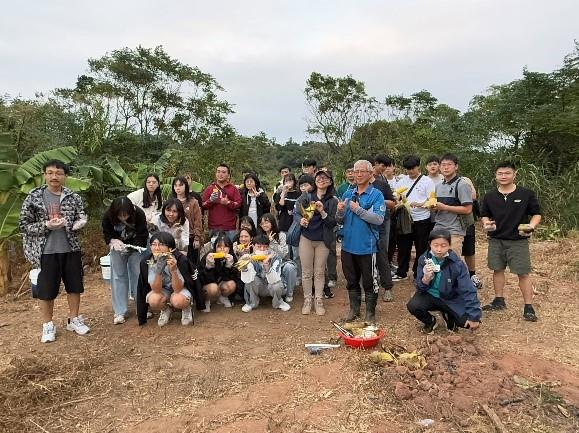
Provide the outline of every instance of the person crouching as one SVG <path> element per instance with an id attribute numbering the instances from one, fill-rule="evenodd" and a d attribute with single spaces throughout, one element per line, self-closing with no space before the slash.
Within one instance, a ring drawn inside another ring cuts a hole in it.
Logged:
<path id="1" fill-rule="evenodd" d="M 139 325 L 146 324 L 147 304 L 152 311 L 160 311 L 158 322 L 159 327 L 165 326 L 169 322 L 173 307 L 182 311 L 181 323 L 185 326 L 193 322 L 191 303 L 192 294 L 189 289 L 191 269 L 187 256 L 176 250 L 176 243 L 173 235 L 167 232 L 155 232 L 150 239 L 151 254 L 144 257 L 141 261 L 138 288 L 137 310 L 139 319 Z"/>
<path id="2" fill-rule="evenodd" d="M 240 258 L 240 262 L 245 261 L 249 261 L 245 266 L 241 268 L 241 279 L 245 284 L 245 293 L 246 303 L 242 308 L 242 312 L 249 312 L 258 307 L 261 296 L 271 296 L 273 308 L 288 312 L 291 308 L 290 305 L 283 300 L 284 291 L 284 287 L 281 276 L 282 258 L 269 249 L 270 241 L 266 235 L 260 234 L 253 239 L 253 255 L 246 254 Z"/>
<path id="3" fill-rule="evenodd" d="M 419 257 L 415 282 L 416 292 L 407 305 L 408 311 L 424 324 L 423 332 L 432 333 L 438 326 L 436 319 L 429 311 L 440 311 L 448 329 L 455 332 L 459 326 L 473 330 L 479 327 L 481 315 L 481 309 L 476 290 L 472 281 L 465 263 L 461 259 L 451 248 L 451 235 L 449 231 L 441 229 L 432 231 L 429 237 L 430 250 Z"/>

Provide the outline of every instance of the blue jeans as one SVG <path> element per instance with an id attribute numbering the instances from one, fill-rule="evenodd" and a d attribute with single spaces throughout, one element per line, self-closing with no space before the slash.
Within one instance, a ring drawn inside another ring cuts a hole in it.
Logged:
<path id="1" fill-rule="evenodd" d="M 126 315 L 128 310 L 128 302 L 129 290 L 132 297 L 136 300 L 138 279 L 140 272 L 140 265 L 141 255 L 138 251 L 133 251 L 129 253 L 119 252 L 114 250 L 110 252 L 111 272 L 111 289 L 113 310 L 115 315 Z"/>
<path id="2" fill-rule="evenodd" d="M 297 284 L 297 267 L 295 263 L 291 261 L 286 261 L 288 262 L 283 263 L 281 270 L 281 278 L 284 286 L 284 290 L 283 294 L 287 297 L 293 297 L 294 290 Z"/>

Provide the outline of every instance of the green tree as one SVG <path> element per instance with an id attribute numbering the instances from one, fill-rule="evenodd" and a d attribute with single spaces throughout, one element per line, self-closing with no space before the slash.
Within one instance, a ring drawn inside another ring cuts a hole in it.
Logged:
<path id="1" fill-rule="evenodd" d="M 337 152 L 344 146 L 348 146 L 357 127 L 377 118 L 381 108 L 380 103 L 374 98 L 367 95 L 364 83 L 349 76 L 338 78 L 313 72 L 306 83 L 305 93 L 306 101 L 310 114 L 307 120 L 307 132 L 315 136 L 321 137 L 333 153 Z M 350 148 L 350 157 L 355 156 Z"/>

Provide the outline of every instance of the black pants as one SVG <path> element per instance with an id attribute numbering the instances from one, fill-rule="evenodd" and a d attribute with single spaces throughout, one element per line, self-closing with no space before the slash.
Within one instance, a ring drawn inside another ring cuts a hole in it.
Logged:
<path id="1" fill-rule="evenodd" d="M 415 276 L 418 260 L 418 258 L 428 249 L 428 239 L 430 232 L 430 219 L 418 221 L 412 223 L 412 233 L 408 234 L 398 234 L 398 266 L 397 275 L 406 278 L 409 268 L 412 246 L 414 244 L 416 252 L 416 257 L 412 268 Z"/>
<path id="2" fill-rule="evenodd" d="M 390 220 L 386 220 L 384 223 L 384 231 L 380 234 L 380 238 L 378 244 L 378 251 L 376 259 L 378 271 L 380 276 L 380 286 L 386 289 L 391 289 L 393 286 L 390 264 L 388 257 L 389 253 L 389 233 L 391 229 L 390 224 Z"/>
<path id="3" fill-rule="evenodd" d="M 329 280 L 337 281 L 337 260 L 336 245 L 336 241 L 334 240 L 329 248 L 329 253 L 327 261 L 325 279 L 325 284 L 327 284 Z"/>
<path id="4" fill-rule="evenodd" d="M 361 293 L 360 283 L 360 279 L 362 279 L 362 285 L 365 293 L 368 294 L 377 293 L 379 287 L 378 284 L 378 275 L 376 267 L 376 254 L 360 255 L 354 255 L 342 250 L 341 257 L 343 273 L 347 283 L 347 290 L 352 292 Z"/>
<path id="5" fill-rule="evenodd" d="M 390 213 L 390 229 L 389 234 L 388 255 L 388 259 L 389 263 L 393 263 L 393 258 L 397 248 L 397 240 L 396 227 L 397 223 L 396 214 Z"/>
<path id="6" fill-rule="evenodd" d="M 427 292 L 421 291 L 416 291 L 414 295 L 407 304 L 407 308 L 410 313 L 426 325 L 431 325 L 434 318 L 430 313 L 430 311 L 441 311 L 447 322 L 448 328 L 453 330 L 454 326 L 464 327 L 467 320 L 467 316 L 458 317 L 448 305 L 442 300 L 433 296 Z"/>

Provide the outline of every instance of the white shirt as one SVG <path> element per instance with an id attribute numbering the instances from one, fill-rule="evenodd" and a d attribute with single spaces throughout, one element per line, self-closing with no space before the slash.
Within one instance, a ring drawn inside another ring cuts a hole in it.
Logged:
<path id="1" fill-rule="evenodd" d="M 147 223 L 152 223 L 155 217 L 160 214 L 160 209 L 157 209 L 158 204 L 156 198 L 148 208 L 143 208 L 143 196 L 144 188 L 141 188 L 127 195 L 127 199 L 128 197 L 134 205 L 140 208 L 144 211 Z"/>
<path id="2" fill-rule="evenodd" d="M 416 180 L 417 179 L 412 179 L 407 175 L 403 175 L 397 183 L 397 188 L 406 187 L 409 189 L 403 194 L 405 194 L 409 202 L 424 203 L 428 198 L 430 193 L 435 191 L 435 186 L 431 179 L 427 176 L 423 175 L 409 195 L 408 192 Z M 418 207 L 411 207 L 411 214 L 413 221 L 420 221 L 430 219 L 431 214 L 431 210 Z"/>

